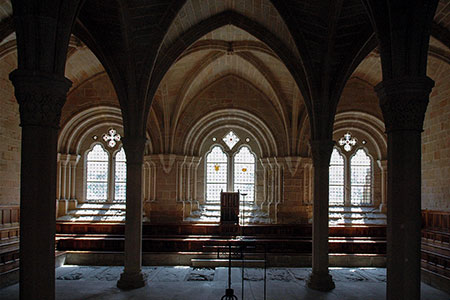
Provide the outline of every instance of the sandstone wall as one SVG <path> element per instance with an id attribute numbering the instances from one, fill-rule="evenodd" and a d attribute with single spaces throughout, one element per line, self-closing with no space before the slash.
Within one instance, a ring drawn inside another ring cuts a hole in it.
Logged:
<path id="1" fill-rule="evenodd" d="M 14 95 L 14 90 L 12 84 L 8 78 L 9 73 L 16 69 L 17 65 L 17 56 L 15 51 L 0 59 L 0 141 L 0 205 L 13 204 L 19 204 L 20 200 L 20 190 L 21 146 L 21 130 L 20 125 L 19 107 Z"/>
<path id="2" fill-rule="evenodd" d="M 435 81 L 435 86 L 432 91 L 424 122 L 424 130 L 422 134 L 422 209 L 450 211 L 450 65 L 440 60 L 430 57 L 428 65 L 428 76 Z"/>

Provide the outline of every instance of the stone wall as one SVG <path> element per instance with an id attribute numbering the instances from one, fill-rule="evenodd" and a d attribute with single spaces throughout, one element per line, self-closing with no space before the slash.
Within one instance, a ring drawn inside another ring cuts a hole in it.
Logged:
<path id="1" fill-rule="evenodd" d="M 12 84 L 8 78 L 9 73 L 16 69 L 17 65 L 17 56 L 15 51 L 0 59 L 0 140 L 1 138 L 0 148 L 0 205 L 9 204 L 19 204 L 20 200 L 20 190 L 21 146 L 21 130 L 20 125 L 19 107 L 14 95 L 14 90 Z"/>
<path id="2" fill-rule="evenodd" d="M 144 174 L 143 183 L 144 213 L 149 220 L 156 223 L 177 223 L 181 222 L 204 203 L 204 174 L 205 154 L 232 128 L 243 140 L 250 136 L 248 144 L 256 156 L 256 195 L 255 202 L 263 211 L 267 212 L 274 223 L 310 223 L 312 216 L 312 163 L 310 157 L 287 156 L 290 141 L 283 128 L 283 123 L 270 100 L 256 89 L 236 76 L 228 76 L 216 82 L 187 102 L 179 118 L 179 122 L 173 138 L 173 153 L 164 153 L 158 145 L 160 138 L 171 132 L 164 126 L 174 126 L 163 120 L 168 112 L 162 108 L 164 100 L 157 98 L 152 108 L 157 116 L 149 118 L 148 129 L 153 146 L 153 153 L 148 152 L 144 160 Z M 74 115 L 96 106 L 118 106 L 117 98 L 106 74 L 100 74 L 70 92 L 63 110 L 62 123 L 66 126 Z M 354 111 L 369 114 L 379 119 L 380 113 L 376 97 L 370 86 L 357 80 L 351 80 L 344 91 L 343 98 L 338 107 L 338 112 Z M 79 202 L 84 200 L 84 164 L 83 155 L 93 140 L 80 141 L 80 153 L 69 153 L 81 156 L 76 173 L 76 197 Z M 379 157 L 374 154 L 374 204 L 378 206 L 380 202 L 381 177 L 376 160 L 384 157 L 385 152 Z M 205 122 L 205 126 L 211 126 L 211 130 L 198 130 L 199 134 L 193 129 L 199 122 Z M 261 121 L 271 133 L 258 131 L 258 120 Z M 100 123 L 95 123 L 99 130 L 104 130 Z M 309 130 L 297 130 L 307 135 Z M 349 123 L 350 126 L 358 126 L 358 123 Z M 306 123 L 302 122 L 303 126 L 309 127 Z M 217 115 L 213 114 L 218 111 L 222 112 Z M 230 151 L 230 157 L 235 153 Z"/>
<path id="3" fill-rule="evenodd" d="M 78 86 L 71 89 L 68 94 L 67 99 L 62 111 L 61 118 L 61 128 L 72 117 L 76 114 L 91 107 L 100 106 L 110 106 L 119 107 L 119 103 L 113 86 L 106 72 L 97 75 L 91 78 L 87 81 Z"/>
<path id="4" fill-rule="evenodd" d="M 429 58 L 428 69 L 428 76 L 435 81 L 435 86 L 432 91 L 424 122 L 424 130 L 422 134 L 422 209 L 446 211 L 450 211 L 450 64 L 434 58 Z"/>

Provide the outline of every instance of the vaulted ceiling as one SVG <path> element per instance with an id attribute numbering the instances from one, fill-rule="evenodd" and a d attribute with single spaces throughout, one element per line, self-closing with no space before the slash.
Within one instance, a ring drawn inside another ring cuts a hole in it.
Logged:
<path id="1" fill-rule="evenodd" d="M 193 0 L 128 0 L 90 0 L 84 2 L 73 30 L 66 67 L 66 75 L 73 83 L 72 90 L 106 70 L 123 105 L 128 105 L 126 101 L 135 101 L 145 113 L 155 98 L 153 111 L 163 112 L 170 121 L 171 127 L 175 125 L 186 106 L 204 89 L 220 78 L 230 75 L 243 79 L 269 99 L 289 134 L 293 134 L 306 115 L 314 117 L 311 113 L 313 107 L 324 115 L 333 116 L 333 112 L 348 78 L 356 77 L 374 85 L 381 81 L 380 61 L 373 29 L 364 6 L 361 0 L 318 1 L 312 0 L 261 0 L 245 1 L 231 0 L 215 1 Z M 433 22 L 430 55 L 445 61 L 450 61 L 450 1 L 440 0 Z M 4 0 L 0 2 L 0 55 L 14 51 L 15 39 L 10 1 Z M 133 100 L 127 88 L 131 82 L 137 82 L 137 94 Z"/>

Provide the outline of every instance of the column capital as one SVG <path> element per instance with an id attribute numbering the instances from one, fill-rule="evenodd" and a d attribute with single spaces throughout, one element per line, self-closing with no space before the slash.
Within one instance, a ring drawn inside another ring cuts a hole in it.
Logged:
<path id="1" fill-rule="evenodd" d="M 67 93 L 72 84 L 71 81 L 63 76 L 36 71 L 16 69 L 9 76 L 15 88 L 15 95 L 19 104 L 19 108 L 21 121 L 21 126 L 37 126 L 50 127 L 58 129 L 60 121 L 62 107 L 66 101 Z"/>
<path id="2" fill-rule="evenodd" d="M 143 162 L 143 156 L 146 143 L 146 138 L 141 136 L 126 136 L 122 138 L 122 140 L 123 146 L 125 150 L 127 161 L 127 163 L 134 164 L 142 164 Z"/>
<path id="3" fill-rule="evenodd" d="M 387 134 L 393 131 L 406 130 L 423 132 L 423 123 L 427 106 L 429 101 L 429 95 L 434 85 L 434 81 L 426 76 L 421 77 L 407 77 L 385 80 L 378 84 L 375 89 L 380 101 L 380 106 L 382 110 Z"/>
<path id="4" fill-rule="evenodd" d="M 312 157 L 313 165 L 316 167 L 328 167 L 329 165 L 330 160 L 332 151 L 335 144 L 336 143 L 332 140 L 324 139 L 326 140 L 310 140 L 310 142 Z"/>

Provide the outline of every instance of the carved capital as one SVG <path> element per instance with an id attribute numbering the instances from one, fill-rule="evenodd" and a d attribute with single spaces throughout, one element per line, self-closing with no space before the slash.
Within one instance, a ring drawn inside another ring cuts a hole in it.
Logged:
<path id="1" fill-rule="evenodd" d="M 336 143 L 332 140 L 311 140 L 310 143 L 314 167 L 326 167 L 328 168 L 331 156 L 332 151 L 335 144 Z"/>
<path id="2" fill-rule="evenodd" d="M 387 134 L 393 131 L 408 130 L 423 132 L 423 123 L 427 106 L 429 101 L 429 95 L 434 84 L 434 81 L 427 77 L 413 77 L 411 78 L 404 78 L 388 80 L 382 82 L 374 88 L 377 93 L 380 101 L 380 106 L 382 110 Z"/>
<path id="3" fill-rule="evenodd" d="M 62 108 L 66 100 L 67 93 L 72 84 L 68 79 L 62 76 L 35 71 L 30 71 L 17 69 L 10 74 L 10 78 L 15 88 L 15 95 L 19 104 L 19 108 L 21 121 L 21 126 L 39 126 L 50 127 L 58 129 L 60 121 L 61 113 Z"/>
<path id="4" fill-rule="evenodd" d="M 146 146 L 146 139 L 145 137 L 137 136 L 127 136 L 122 138 L 123 147 L 124 147 L 126 155 L 127 163 L 130 164 L 141 164 L 143 163 L 145 144 Z"/>

